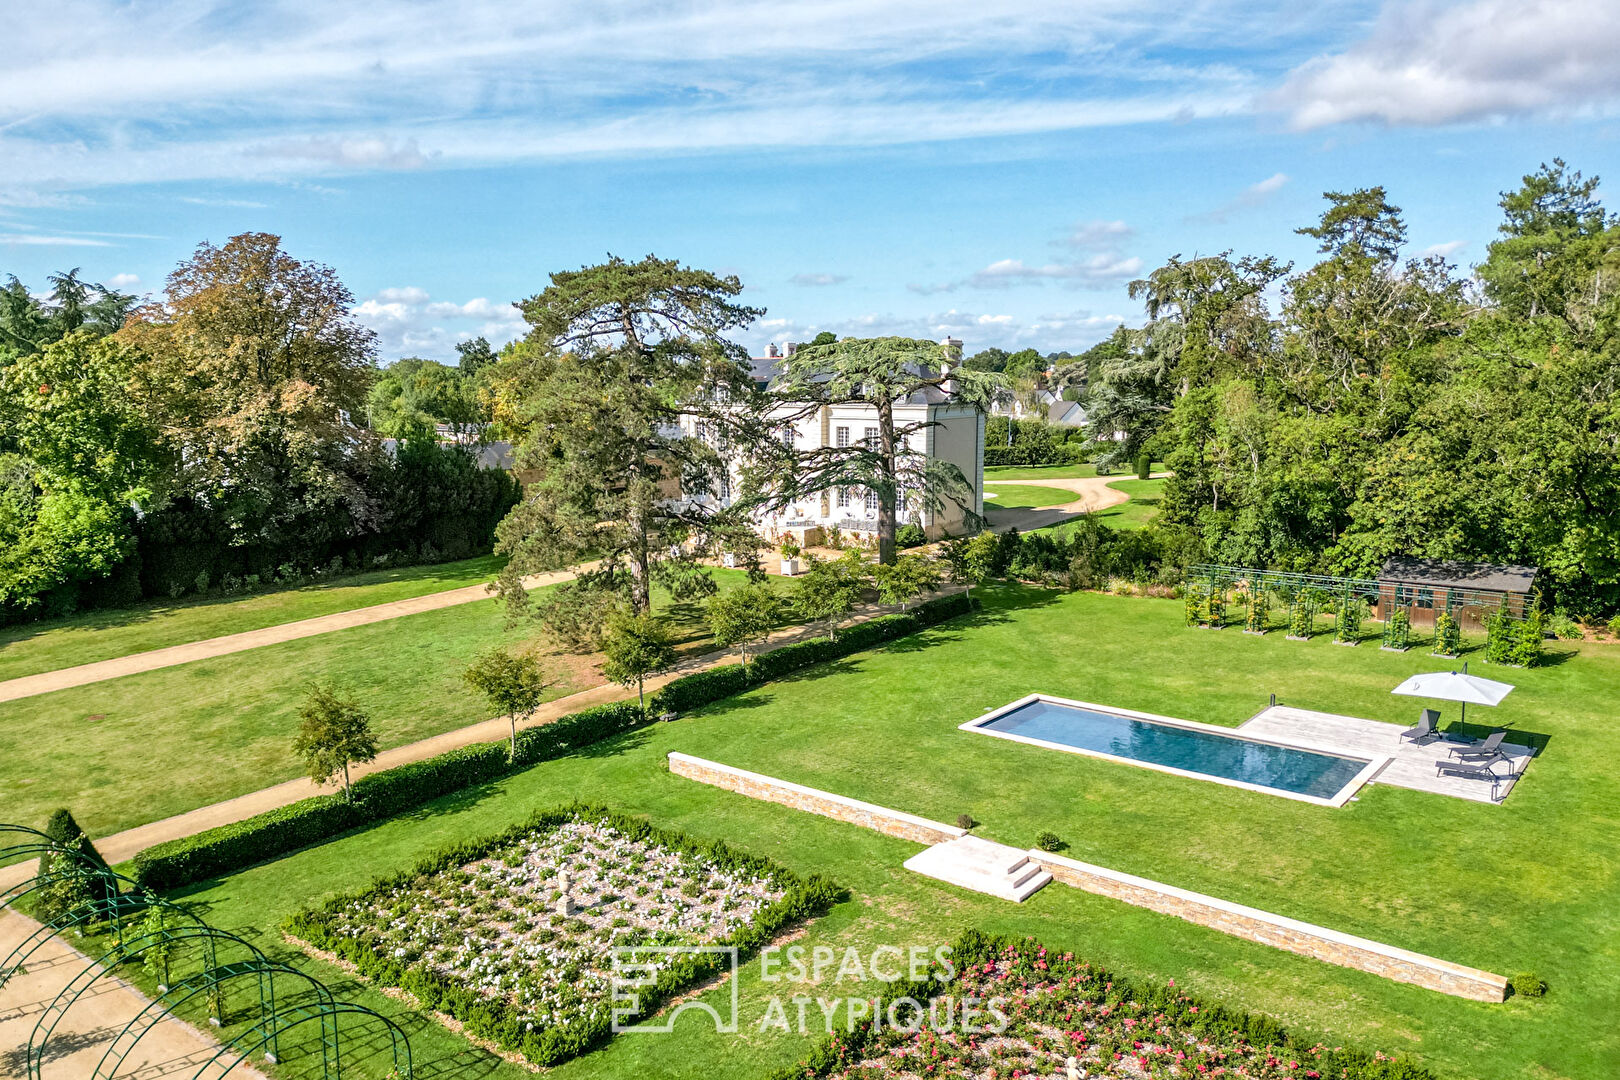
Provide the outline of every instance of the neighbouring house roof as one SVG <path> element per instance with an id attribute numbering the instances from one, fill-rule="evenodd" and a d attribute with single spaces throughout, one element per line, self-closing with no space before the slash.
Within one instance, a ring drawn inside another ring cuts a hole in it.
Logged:
<path id="1" fill-rule="evenodd" d="M 1386 561 L 1379 573 L 1379 580 L 1408 584 L 1498 592 L 1529 593 L 1539 572 L 1539 567 L 1474 563 L 1403 556 L 1394 556 Z"/>
<path id="2" fill-rule="evenodd" d="M 1059 399 L 1051 402 L 1047 408 L 1047 419 L 1049 423 L 1058 424 L 1072 424 L 1077 425 L 1083 422 L 1085 416 L 1083 408 L 1078 403 Z"/>

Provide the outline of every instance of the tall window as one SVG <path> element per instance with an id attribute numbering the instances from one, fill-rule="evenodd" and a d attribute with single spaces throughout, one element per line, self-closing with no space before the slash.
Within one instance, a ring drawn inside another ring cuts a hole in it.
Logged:
<path id="1" fill-rule="evenodd" d="M 850 504 L 850 493 L 848 488 L 838 488 L 836 492 L 836 505 L 840 508 L 848 508 Z"/>
<path id="2" fill-rule="evenodd" d="M 896 495 L 896 508 L 897 514 L 905 514 L 907 507 L 907 501 L 906 490 L 902 487 L 897 490 Z"/>
<path id="3" fill-rule="evenodd" d="M 879 499 L 877 493 L 871 489 L 867 489 L 865 495 L 865 510 L 869 513 L 875 513 L 879 507 Z"/>
<path id="4" fill-rule="evenodd" d="M 835 429 L 835 440 L 836 446 L 841 448 L 849 446 L 850 430 L 847 426 L 840 426 Z"/>
<path id="5" fill-rule="evenodd" d="M 878 445 L 879 441 L 879 428 L 874 426 L 867 426 L 864 430 L 864 441 L 867 447 L 875 449 Z"/>

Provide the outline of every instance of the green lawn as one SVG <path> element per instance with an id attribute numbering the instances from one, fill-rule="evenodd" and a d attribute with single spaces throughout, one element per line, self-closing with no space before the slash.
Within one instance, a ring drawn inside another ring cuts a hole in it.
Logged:
<path id="1" fill-rule="evenodd" d="M 376 571 L 300 588 L 235 599 L 226 597 L 150 602 L 133 608 L 91 612 L 67 618 L 0 628 L 0 680 L 4 680 L 359 608 L 458 588 L 490 580 L 505 561 L 494 555 L 448 563 Z"/>
<path id="2" fill-rule="evenodd" d="M 1048 478 L 1089 478 L 1099 475 L 1092 463 L 1069 465 L 1017 466 L 988 466 L 983 470 L 987 484 L 996 479 L 1015 479 L 1036 480 Z M 1115 470 L 1116 475 L 1129 477 L 1135 474 L 1129 467 Z M 1153 462 L 1151 471 L 1158 472 L 1164 469 L 1163 462 Z"/>
<path id="3" fill-rule="evenodd" d="M 305 686 L 314 679 L 333 680 L 354 691 L 368 709 L 382 748 L 400 745 L 489 718 L 487 706 L 464 686 L 459 675 L 474 655 L 492 646 L 516 644 L 537 634 L 533 623 L 508 628 L 503 608 L 492 598 L 0 704 L 0 801 L 6 821 L 43 822 L 57 805 L 70 805 L 93 835 L 113 832 L 269 786 L 301 774 L 290 747 Z M 672 605 L 660 594 L 655 606 L 673 617 L 677 635 L 687 649 L 707 651 L 713 647 L 697 603 Z M 558 697 L 601 682 L 584 661 L 555 657 L 550 662 L 562 678 L 547 697 Z M 747 579 L 743 571 L 715 570 L 716 581 L 726 588 Z"/>
<path id="4" fill-rule="evenodd" d="M 993 489 L 987 480 L 986 506 L 999 509 L 1034 507 L 1047 507 L 1066 504 L 1082 497 L 1078 494 L 1067 489 L 1018 485 L 1006 485 Z M 994 494 L 994 500 L 990 499 L 989 494 Z"/>
<path id="5" fill-rule="evenodd" d="M 1275 694 L 1288 703 L 1391 721 L 1408 721 L 1420 703 L 1388 694 L 1402 677 L 1441 665 L 1417 649 L 1403 655 L 1333 646 L 1325 635 L 1307 643 L 1184 628 L 1179 602 L 1004 588 L 987 590 L 991 611 L 809 672 L 438 803 L 409 816 L 230 877 L 191 895 L 210 920 L 279 947 L 276 926 L 294 908 L 400 868 L 444 843 L 485 834 L 522 820 L 534 809 L 580 797 L 768 856 L 800 872 L 822 871 L 852 889 L 852 899 L 807 930 L 805 946 L 942 945 L 967 926 L 1031 935 L 1104 964 L 1274 1016 L 1333 1041 L 1416 1055 L 1448 1079 L 1593 1078 L 1620 1074 L 1620 1040 L 1611 1009 L 1620 994 L 1620 801 L 1609 765 L 1620 756 L 1611 703 L 1620 699 L 1620 654 L 1560 646 L 1543 668 L 1500 673 L 1520 688 L 1487 717 L 1546 743 L 1509 801 L 1499 807 L 1374 785 L 1339 810 L 961 732 L 956 725 L 1034 690 L 1203 721 L 1237 725 Z M 663 762 L 673 748 L 944 820 L 969 812 L 991 839 L 1024 846 L 1048 828 L 1069 842 L 1072 856 L 1504 974 L 1534 969 L 1552 986 L 1547 999 L 1478 1004 L 1320 963 L 1053 884 L 1019 907 L 908 874 L 899 866 L 918 846 L 671 777 Z M 703 1016 L 688 1012 L 673 1035 L 630 1035 L 555 1072 L 561 1078 L 749 1078 L 799 1057 L 808 1040 L 758 1030 L 768 985 L 745 969 L 741 1033 L 716 1037 Z M 522 1074 L 314 961 L 302 961 L 389 1014 L 405 1014 L 416 1033 L 420 1075 L 514 1078 Z"/>
<path id="6" fill-rule="evenodd" d="M 1142 481 L 1134 479 L 1115 481 L 1107 485 L 1131 495 L 1129 501 L 1092 512 L 1091 516 L 1112 528 L 1127 531 L 1140 529 L 1157 517 L 1165 480 L 1161 478 Z M 1057 535 L 1066 535 L 1074 529 L 1071 522 L 1047 527 L 1041 531 Z"/>

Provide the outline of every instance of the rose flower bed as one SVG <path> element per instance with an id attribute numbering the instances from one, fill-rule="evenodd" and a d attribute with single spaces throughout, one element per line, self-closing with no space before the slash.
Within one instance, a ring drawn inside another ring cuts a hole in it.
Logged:
<path id="1" fill-rule="evenodd" d="M 817 876 L 804 881 L 767 860 L 733 852 L 722 844 L 701 842 L 598 808 L 576 806 L 539 815 L 524 826 L 482 841 L 450 848 L 414 868 L 289 919 L 287 931 L 313 948 L 334 953 L 380 984 L 411 992 L 425 1008 L 451 1015 L 473 1035 L 546 1066 L 587 1051 L 611 1038 L 612 951 L 621 946 L 724 945 L 750 953 L 794 923 L 822 912 L 840 897 L 837 889 Z M 712 953 L 658 956 L 655 985 L 640 989 L 638 1017 L 648 1015 L 670 996 L 730 969 L 722 957 Z M 562 876 L 566 875 L 570 912 L 559 912 Z"/>
<path id="2" fill-rule="evenodd" d="M 1432 1073 L 1409 1060 L 1301 1040 L 1288 1035 L 1270 1018 L 1231 1011 L 1190 997 L 1174 985 L 1134 987 L 1069 953 L 1052 952 L 1030 939 L 990 938 L 971 930 L 952 950 L 957 977 L 942 989 L 924 984 L 901 986 L 877 1005 L 881 1011 L 905 995 L 924 1003 L 922 1010 L 903 1003 L 895 1011 L 899 1024 L 865 1022 L 848 1035 L 835 1035 L 802 1066 L 781 1072 L 776 1080 L 918 1080 L 941 1077 L 1005 1080 L 1024 1077 L 1173 1078 L 1239 1077 L 1260 1080 L 1432 1080 Z M 981 1012 L 973 1030 L 924 1024 L 931 994 L 936 1004 L 950 998 L 960 1018 L 962 1001 L 995 1002 L 997 1013 Z"/>

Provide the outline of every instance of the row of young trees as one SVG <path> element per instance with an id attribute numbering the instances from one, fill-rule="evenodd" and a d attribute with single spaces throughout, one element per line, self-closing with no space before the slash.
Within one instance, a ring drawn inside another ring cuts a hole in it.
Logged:
<path id="1" fill-rule="evenodd" d="M 1321 259 L 1301 271 L 1270 256 L 1173 258 L 1130 288 L 1146 307 L 1146 325 L 1120 332 L 1060 375 L 1072 381 L 1089 378 L 1089 414 L 1094 430 L 1124 433 L 1110 451 L 1121 462 L 1147 451 L 1174 471 L 1160 508 L 1163 520 L 1194 527 L 1214 562 L 1369 577 L 1390 554 L 1541 565 L 1561 606 L 1586 615 L 1620 610 L 1620 459 L 1620 223 L 1597 199 L 1597 182 L 1554 160 L 1502 195 L 1499 237 L 1467 278 L 1436 254 L 1406 257 L 1406 221 L 1381 187 L 1330 193 L 1321 221 L 1298 231 L 1318 241 Z"/>

